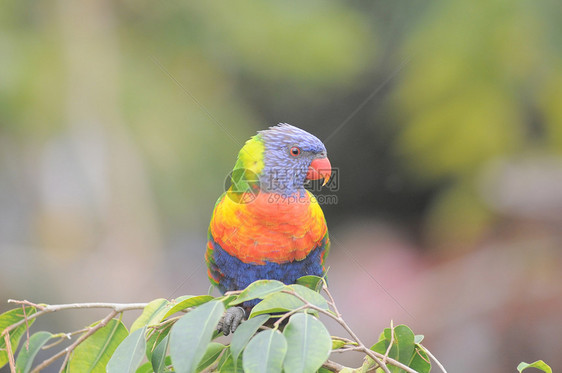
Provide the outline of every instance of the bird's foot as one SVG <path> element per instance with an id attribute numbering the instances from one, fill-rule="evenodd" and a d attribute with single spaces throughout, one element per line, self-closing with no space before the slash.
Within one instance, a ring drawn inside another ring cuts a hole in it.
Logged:
<path id="1" fill-rule="evenodd" d="M 245 311 L 242 307 L 236 306 L 238 307 L 232 307 L 227 309 L 225 313 L 219 322 L 217 326 L 217 330 L 221 332 L 226 336 L 232 332 L 233 334 L 237 328 L 242 321 L 245 317 Z"/>

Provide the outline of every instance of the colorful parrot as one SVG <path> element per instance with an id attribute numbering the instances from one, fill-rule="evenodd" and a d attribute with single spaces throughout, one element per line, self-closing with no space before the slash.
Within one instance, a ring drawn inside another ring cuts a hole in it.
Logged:
<path id="1" fill-rule="evenodd" d="M 231 177 L 232 186 L 217 200 L 210 223 L 205 258 L 211 283 L 223 292 L 243 289 L 258 279 L 274 279 L 289 284 L 295 283 L 298 278 L 305 275 L 323 276 L 325 272 L 324 261 L 330 245 L 326 221 L 321 208 L 314 196 L 303 187 L 308 180 L 323 179 L 325 185 L 330 178 L 331 168 L 325 146 L 318 138 L 303 130 L 288 124 L 283 123 L 259 132 L 247 141 L 240 151 Z M 218 327 L 225 335 L 235 330 L 245 315 L 259 300 L 242 303 L 243 308 L 229 308 Z"/>

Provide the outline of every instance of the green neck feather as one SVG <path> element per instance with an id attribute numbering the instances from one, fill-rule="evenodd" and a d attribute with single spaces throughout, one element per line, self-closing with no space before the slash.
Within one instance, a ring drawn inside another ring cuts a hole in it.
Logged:
<path id="1" fill-rule="evenodd" d="M 239 152 L 237 161 L 232 172 L 232 182 L 231 191 L 236 192 L 242 192 L 250 190 L 252 186 L 259 185 L 259 176 L 263 170 L 264 166 L 264 156 L 265 146 L 259 133 L 248 140 Z"/>

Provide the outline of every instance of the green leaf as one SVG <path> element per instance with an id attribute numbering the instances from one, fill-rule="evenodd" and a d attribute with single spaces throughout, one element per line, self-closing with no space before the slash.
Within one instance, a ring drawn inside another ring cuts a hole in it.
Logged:
<path id="1" fill-rule="evenodd" d="M 114 352 L 109 361 L 106 369 L 107 373 L 114 373 L 135 372 L 145 355 L 146 345 L 145 334 L 146 330 L 146 326 L 136 330 L 127 336 Z"/>
<path id="2" fill-rule="evenodd" d="M 330 335 L 323 323 L 314 317 L 305 313 L 299 313 L 291 316 L 289 322 L 283 332 L 288 345 L 287 352 L 283 365 L 285 372 L 306 373 L 313 373 L 317 371 L 328 358 L 331 352 L 332 342 Z"/>
<path id="3" fill-rule="evenodd" d="M 393 343 L 389 352 L 388 356 L 406 365 L 410 363 L 413 357 L 415 344 L 414 343 L 414 334 L 408 326 L 404 325 L 399 325 L 394 328 L 394 336 Z M 392 330 L 389 328 L 385 328 L 378 341 L 371 349 L 382 354 L 385 354 L 392 339 Z M 400 372 L 399 368 L 391 366 L 388 368 L 392 372 Z"/>
<path id="4" fill-rule="evenodd" d="M 355 342 L 350 341 L 342 339 L 342 338 L 334 336 L 331 337 L 332 341 L 332 350 L 335 350 L 343 347 L 347 345 L 352 345 L 357 346 L 357 343 Z"/>
<path id="5" fill-rule="evenodd" d="M 227 347 L 227 351 L 223 355 L 219 364 L 218 369 L 220 373 L 243 373 L 243 366 L 242 359 L 239 359 L 235 362 L 231 354 L 229 349 Z"/>
<path id="6" fill-rule="evenodd" d="M 217 360 L 219 356 L 226 346 L 220 343 L 215 342 L 211 342 L 208 346 L 206 351 L 197 368 L 196 371 L 199 372 L 206 368 L 212 364 Z"/>
<path id="7" fill-rule="evenodd" d="M 278 292 L 278 293 L 271 294 L 265 297 L 262 301 L 252 308 L 251 312 L 249 317 L 250 319 L 258 315 L 264 314 L 268 314 L 285 312 L 296 309 L 304 305 L 304 303 L 295 297 L 290 294 Z"/>
<path id="8" fill-rule="evenodd" d="M 247 344 L 257 331 L 270 317 L 269 315 L 260 315 L 244 322 L 240 324 L 233 335 L 230 345 L 230 349 L 234 362 L 236 362 L 242 351 Z"/>
<path id="9" fill-rule="evenodd" d="M 380 353 L 385 354 L 389 344 L 389 341 L 384 338 L 384 332 L 379 339 L 379 341 L 372 346 L 371 347 L 370 349 L 376 352 Z"/>
<path id="10" fill-rule="evenodd" d="M 43 331 L 32 334 L 29 340 L 29 347 L 24 346 L 20 351 L 16 361 L 16 373 L 27 373 L 31 370 L 34 358 L 37 354 L 43 345 L 52 337 L 51 333 Z"/>
<path id="11" fill-rule="evenodd" d="M 24 319 L 24 309 L 22 307 L 10 310 L 0 315 L 0 335 L 8 327 Z M 15 353 L 19 345 L 20 339 L 26 330 L 26 324 L 24 323 L 10 332 L 10 343 L 12 352 Z M 4 337 L 0 338 L 0 368 L 8 362 L 8 358 Z M 36 312 L 35 307 L 25 307 L 25 315 L 28 317 Z M 27 326 L 31 326 L 35 320 L 35 319 L 28 320 Z"/>
<path id="12" fill-rule="evenodd" d="M 225 295 L 220 297 L 214 298 L 221 301 L 225 306 L 225 308 L 229 308 L 230 307 L 230 303 L 236 299 L 237 297 L 237 295 Z"/>
<path id="13" fill-rule="evenodd" d="M 143 364 L 136 370 L 136 373 L 152 373 L 156 372 L 153 369 L 151 362 L 147 362 Z M 172 365 L 172 364 L 170 356 L 166 356 L 165 361 L 163 367 L 168 367 Z M 164 370 L 161 372 L 173 372 L 169 370 L 168 370 Z"/>
<path id="14" fill-rule="evenodd" d="M 339 339 L 332 339 L 332 350 L 336 350 L 340 348 L 341 348 L 346 345 L 346 341 Z"/>
<path id="15" fill-rule="evenodd" d="M 150 362 L 145 362 L 147 363 L 142 364 L 136 371 L 135 373 L 153 373 L 152 364 L 151 366 Z"/>
<path id="16" fill-rule="evenodd" d="M 548 373 L 552 373 L 552 370 L 550 366 L 546 364 L 543 360 L 539 360 L 534 362 L 529 364 L 530 363 L 521 362 L 517 367 L 518 371 L 521 372 L 525 369 L 528 368 L 536 368 L 541 370 L 544 372 Z"/>
<path id="17" fill-rule="evenodd" d="M 186 309 L 191 307 L 195 307 L 208 302 L 214 299 L 212 296 L 206 295 L 199 296 L 190 296 L 187 298 L 183 299 L 169 308 L 162 319 L 165 319 L 174 314 L 178 312 Z"/>
<path id="18" fill-rule="evenodd" d="M 231 306 L 239 304 L 246 301 L 258 298 L 263 300 L 267 295 L 281 291 L 285 288 L 285 284 L 279 281 L 275 280 L 258 280 L 249 285 L 235 300 L 230 303 Z"/>
<path id="19" fill-rule="evenodd" d="M 251 310 L 250 318 L 254 317 L 261 314 L 284 312 L 296 309 L 304 305 L 303 301 L 302 301 L 292 294 L 283 292 L 277 292 L 267 296 Z M 320 295 L 320 294 L 301 285 L 295 284 L 286 287 L 287 290 L 293 291 L 305 299 L 310 303 L 320 308 L 328 310 L 328 305 L 326 299 Z"/>
<path id="20" fill-rule="evenodd" d="M 217 370 L 221 370 L 220 369 L 225 363 L 227 359 L 231 356 L 230 345 L 227 345 L 217 364 Z"/>
<path id="21" fill-rule="evenodd" d="M 205 353 L 218 323 L 224 312 L 224 306 L 222 302 L 215 300 L 202 305 L 185 315 L 177 322 L 173 325 L 170 335 L 170 352 L 174 367 L 176 373 L 186 373 L 194 372 Z"/>
<path id="22" fill-rule="evenodd" d="M 151 364 L 148 362 L 147 362 L 143 364 L 138 368 L 137 369 L 135 373 L 153 373 L 153 370 Z"/>
<path id="23" fill-rule="evenodd" d="M 410 361 L 414 352 L 414 341 L 415 337 L 413 332 L 408 326 L 404 325 L 399 325 L 394 328 L 395 339 L 398 345 L 398 351 L 397 360 L 407 365 Z"/>
<path id="24" fill-rule="evenodd" d="M 276 330 L 267 330 L 259 333 L 251 339 L 244 351 L 243 356 L 243 367 L 245 373 L 259 373 L 264 372 L 273 373 L 282 371 L 283 360 L 287 351 L 287 343 L 283 334 Z"/>
<path id="25" fill-rule="evenodd" d="M 325 298 L 315 291 L 311 290 L 308 288 L 297 284 L 293 284 L 288 287 L 305 299 L 310 303 L 320 308 L 327 310 L 329 309 L 328 304 Z"/>
<path id="26" fill-rule="evenodd" d="M 408 366 L 413 369 L 420 373 L 429 373 L 431 369 L 431 365 L 429 357 L 422 347 L 416 344 L 412 358 Z"/>
<path id="27" fill-rule="evenodd" d="M 169 303 L 166 299 L 160 298 L 152 301 L 145 307 L 141 315 L 135 320 L 131 326 L 130 331 L 132 333 L 138 329 L 144 326 L 157 324 L 164 319 L 164 316 L 168 310 L 167 306 Z"/>
<path id="28" fill-rule="evenodd" d="M 195 296 L 191 295 L 184 295 L 173 299 L 170 301 L 168 306 L 171 308 L 172 307 L 187 299 L 193 298 Z"/>
<path id="29" fill-rule="evenodd" d="M 127 337 L 128 333 L 126 328 L 120 320 L 112 319 L 103 327 L 99 329 L 78 346 L 72 353 L 67 367 L 69 372 L 76 372 L 105 373 L 107 365 L 112 355 L 120 343 Z"/>
<path id="30" fill-rule="evenodd" d="M 414 340 L 415 344 L 419 344 L 423 341 L 424 337 L 424 335 L 415 335 Z"/>
<path id="31" fill-rule="evenodd" d="M 169 336 L 166 336 L 156 347 L 153 352 L 150 360 L 152 367 L 155 373 L 160 373 L 164 372 L 166 365 L 165 361 L 166 359 L 166 355 L 168 348 L 169 340 Z"/>
<path id="32" fill-rule="evenodd" d="M 345 367 L 338 373 L 357 373 L 357 370 L 353 369 L 354 368 Z"/>
<path id="33" fill-rule="evenodd" d="M 298 284 L 306 287 L 317 292 L 321 290 L 323 283 L 323 279 L 320 277 L 312 275 L 306 275 L 308 276 L 303 276 L 298 279 L 297 278 L 296 284 Z"/>

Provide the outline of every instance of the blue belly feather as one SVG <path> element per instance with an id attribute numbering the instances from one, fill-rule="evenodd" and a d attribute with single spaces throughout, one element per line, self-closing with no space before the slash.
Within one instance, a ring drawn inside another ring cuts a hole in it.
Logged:
<path id="1" fill-rule="evenodd" d="M 278 280 L 286 284 L 294 284 L 298 278 L 307 275 L 323 276 L 324 270 L 322 263 L 322 254 L 325 248 L 323 240 L 321 245 L 312 250 L 307 257 L 300 261 L 289 262 L 280 264 L 266 261 L 264 265 L 245 263 L 233 256 L 229 254 L 217 243 L 211 238 L 214 249 L 214 265 L 211 266 L 211 271 L 218 272 L 219 282 L 219 289 L 223 294 L 227 291 L 239 290 L 243 289 L 256 280 L 265 279 Z M 244 307 L 252 307 L 260 301 L 256 299 L 244 303 Z"/>

